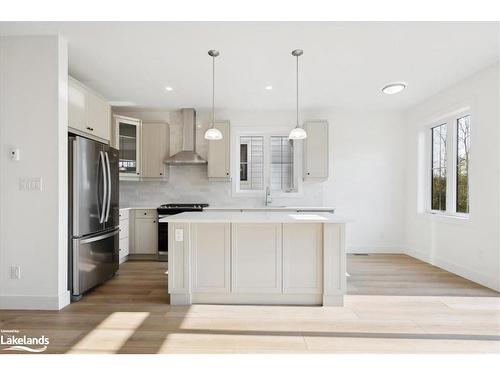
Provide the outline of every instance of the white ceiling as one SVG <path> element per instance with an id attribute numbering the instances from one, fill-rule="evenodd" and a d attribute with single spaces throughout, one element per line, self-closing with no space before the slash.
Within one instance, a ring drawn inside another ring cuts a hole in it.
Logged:
<path id="1" fill-rule="evenodd" d="M 211 106 L 211 59 L 207 54 L 208 49 L 217 49 L 222 53 L 216 61 L 216 107 L 227 109 L 288 109 L 295 107 L 295 59 L 290 54 L 293 49 L 300 48 L 305 51 L 300 61 L 301 108 L 405 109 L 469 75 L 497 61 L 499 57 L 498 24 L 481 22 L 430 23 L 426 22 L 391 23 L 385 22 L 267 22 L 207 22 L 68 22 L 64 23 L 26 22 L 1 22 L 0 34 L 46 34 L 59 33 L 68 38 L 70 73 L 104 95 L 110 100 L 135 102 L 138 108 L 165 110 L 185 107 L 206 108 Z M 380 88 L 391 81 L 406 81 L 409 87 L 402 94 L 392 96 L 382 95 Z M 273 85 L 273 91 L 265 91 L 265 85 Z M 170 86 L 175 89 L 168 93 L 164 86 Z"/>

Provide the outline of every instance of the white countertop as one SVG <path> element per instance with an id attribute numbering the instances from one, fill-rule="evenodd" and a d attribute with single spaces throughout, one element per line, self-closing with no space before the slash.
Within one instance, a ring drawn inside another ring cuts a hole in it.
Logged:
<path id="1" fill-rule="evenodd" d="M 314 212 L 330 212 L 335 210 L 335 207 L 315 206 L 270 206 L 250 207 L 228 206 L 211 206 L 204 208 L 204 211 L 294 211 L 307 212 L 305 211 Z M 159 207 L 136 206 L 138 207 L 120 207 L 119 210 L 155 210 Z"/>
<path id="2" fill-rule="evenodd" d="M 351 221 L 347 219 L 334 214 L 326 213 L 299 213 L 260 211 L 250 212 L 228 211 L 206 211 L 202 212 L 186 212 L 166 217 L 159 220 L 159 222 L 166 223 L 190 223 L 194 222 L 199 223 L 345 223 Z"/>
<path id="3" fill-rule="evenodd" d="M 334 211 L 334 207 L 325 207 L 315 206 L 317 207 L 309 206 L 274 206 L 270 206 L 252 207 L 240 207 L 226 206 L 228 207 L 215 206 L 211 207 L 211 206 L 204 208 L 204 211 L 299 211 L 303 212 L 307 211 L 312 212 L 314 211 L 319 212 L 329 212 Z"/>

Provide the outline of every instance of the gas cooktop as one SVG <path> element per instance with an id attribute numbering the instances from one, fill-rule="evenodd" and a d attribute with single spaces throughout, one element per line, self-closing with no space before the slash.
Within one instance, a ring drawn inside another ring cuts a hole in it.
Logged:
<path id="1" fill-rule="evenodd" d="M 208 207 L 210 205 L 206 203 L 170 203 L 168 204 L 164 204 L 157 208 L 157 212 L 160 214 L 173 214 L 190 211 L 202 211 L 204 207 Z"/>

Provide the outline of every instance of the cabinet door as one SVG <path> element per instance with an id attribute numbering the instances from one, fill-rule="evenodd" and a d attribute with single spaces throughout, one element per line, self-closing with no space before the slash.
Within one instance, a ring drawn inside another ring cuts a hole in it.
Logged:
<path id="1" fill-rule="evenodd" d="M 142 177 L 151 178 L 163 178 L 165 174 L 165 166 L 164 161 L 168 154 L 167 141 L 168 137 L 167 124 L 163 123 L 143 123 L 142 128 Z"/>
<path id="2" fill-rule="evenodd" d="M 87 115 L 87 128 L 91 134 L 106 140 L 110 140 L 110 134 L 111 128 L 109 120 L 110 116 L 110 107 L 107 102 L 98 96 L 91 92 L 88 92 Z"/>
<path id="3" fill-rule="evenodd" d="M 281 293 L 282 289 L 282 224 L 232 224 L 232 291 L 236 293 Z"/>
<path id="4" fill-rule="evenodd" d="M 329 153 L 328 146 L 329 139 L 328 136 L 328 123 L 324 121 L 314 121 L 305 123 L 304 128 L 307 133 L 307 137 L 304 143 L 304 168 L 303 175 L 304 179 L 324 179 L 328 178 L 329 169 L 328 164 Z"/>
<path id="5" fill-rule="evenodd" d="M 322 293 L 322 248 L 322 224 L 310 224 L 304 223 L 296 224 L 292 223 L 283 224 L 283 289 L 284 293 L 298 293 L 302 294 L 315 293 Z"/>
<path id="6" fill-rule="evenodd" d="M 127 237 L 125 238 L 121 238 L 119 241 L 119 259 L 123 259 L 125 257 L 129 255 L 129 238 Z"/>
<path id="7" fill-rule="evenodd" d="M 87 125 L 86 113 L 87 107 L 87 90 L 82 86 L 75 80 L 69 76 L 68 83 L 68 123 L 69 127 L 85 132 L 89 131 L 86 129 Z"/>
<path id="8" fill-rule="evenodd" d="M 230 175 L 230 130 L 229 123 L 225 122 L 226 123 L 216 123 L 215 128 L 219 129 L 223 135 L 223 139 L 211 141 L 208 142 L 208 162 L 207 173 L 209 178 L 220 178 L 229 179 Z"/>
<path id="9" fill-rule="evenodd" d="M 196 293 L 205 293 L 209 292 L 218 293 L 230 293 L 230 224 L 224 223 L 214 223 L 212 224 L 191 224 L 192 268 L 192 291 Z"/>
<path id="10" fill-rule="evenodd" d="M 157 234 L 158 228 L 157 223 L 157 219 L 146 218 L 146 219 L 135 219 L 134 248 L 134 254 L 153 254 L 157 253 Z"/>
<path id="11" fill-rule="evenodd" d="M 114 130 L 116 139 L 118 139 L 119 153 L 119 165 L 120 177 L 134 177 L 138 179 L 141 174 L 141 120 L 119 116 L 115 116 Z"/>

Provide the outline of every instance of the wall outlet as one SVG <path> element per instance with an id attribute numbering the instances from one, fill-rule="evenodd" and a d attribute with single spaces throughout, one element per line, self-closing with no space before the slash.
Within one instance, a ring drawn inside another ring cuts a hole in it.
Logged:
<path id="1" fill-rule="evenodd" d="M 183 240 L 183 229 L 175 229 L 175 241 L 180 242 L 184 241 Z"/>
<path id="2" fill-rule="evenodd" d="M 42 179 L 41 177 L 38 177 L 34 178 L 20 178 L 19 181 L 19 190 L 24 191 L 42 191 Z"/>
<path id="3" fill-rule="evenodd" d="M 12 148 L 10 152 L 10 156 L 11 160 L 15 161 L 19 161 L 20 159 L 20 149 L 16 148 Z"/>
<path id="4" fill-rule="evenodd" d="M 13 279 L 19 280 L 21 277 L 20 270 L 20 266 L 11 266 L 10 269 L 10 278 Z"/>

